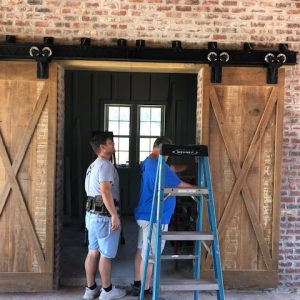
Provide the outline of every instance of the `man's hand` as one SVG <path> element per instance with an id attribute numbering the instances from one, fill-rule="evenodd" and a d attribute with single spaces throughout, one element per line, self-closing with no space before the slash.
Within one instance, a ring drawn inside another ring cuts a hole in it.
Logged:
<path id="1" fill-rule="evenodd" d="M 112 191 L 111 182 L 107 182 L 103 181 L 104 182 L 100 182 L 100 189 L 102 196 L 104 204 L 106 208 L 109 212 L 111 216 L 112 230 L 116 230 L 120 228 L 121 226 L 120 219 L 117 213 L 112 194 Z"/>
<path id="2" fill-rule="evenodd" d="M 112 230 L 116 230 L 120 228 L 121 226 L 121 224 L 119 216 L 116 214 L 117 215 L 112 215 L 111 219 L 112 225 Z"/>
<path id="3" fill-rule="evenodd" d="M 183 181 L 181 181 L 179 185 L 176 187 L 183 188 L 196 187 L 198 186 L 193 185 Z"/>

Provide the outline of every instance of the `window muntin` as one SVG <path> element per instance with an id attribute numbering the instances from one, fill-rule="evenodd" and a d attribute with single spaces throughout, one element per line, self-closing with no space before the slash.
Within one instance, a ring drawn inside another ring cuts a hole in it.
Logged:
<path id="1" fill-rule="evenodd" d="M 154 141 L 160 136 L 164 135 L 164 129 L 165 125 L 164 123 L 165 107 L 161 105 L 160 106 L 140 105 L 138 107 L 138 116 L 139 124 L 138 128 L 139 146 L 139 153 L 138 157 L 139 162 L 143 161 L 147 157 L 151 151 L 153 146 Z"/>
<path id="2" fill-rule="evenodd" d="M 106 130 L 113 132 L 116 152 L 115 157 L 116 155 L 116 163 L 119 165 L 129 165 L 129 147 L 130 131 L 130 127 L 131 107 L 128 105 L 105 105 L 105 121 L 106 119 L 105 126 Z"/>

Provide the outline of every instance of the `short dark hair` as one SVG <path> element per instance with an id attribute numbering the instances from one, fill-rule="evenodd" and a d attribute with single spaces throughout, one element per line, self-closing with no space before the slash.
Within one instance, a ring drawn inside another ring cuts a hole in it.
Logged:
<path id="1" fill-rule="evenodd" d="M 99 132 L 99 131 L 94 133 L 89 143 L 90 143 L 91 146 L 96 155 L 100 154 L 99 153 L 99 146 L 101 145 L 105 145 L 108 139 L 114 140 L 113 139 L 113 133 L 108 131 L 103 132 Z"/>
<path id="2" fill-rule="evenodd" d="M 164 137 L 160 137 L 156 139 L 153 145 L 153 147 L 159 147 L 160 144 L 172 144 L 172 140 L 170 138 L 166 137 L 162 136 Z"/>

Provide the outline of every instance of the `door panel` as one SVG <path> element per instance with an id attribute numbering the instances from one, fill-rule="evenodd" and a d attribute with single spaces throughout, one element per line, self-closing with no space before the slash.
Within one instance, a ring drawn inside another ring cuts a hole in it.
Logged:
<path id="1" fill-rule="evenodd" d="M 256 276 L 257 287 L 265 288 L 277 286 L 279 218 L 281 157 L 282 138 L 284 75 L 284 70 L 279 71 L 279 83 L 275 85 L 262 84 L 266 81 L 266 71 L 262 68 L 225 68 L 222 84 L 211 84 L 209 70 L 205 71 L 203 79 L 203 97 L 201 107 L 202 114 L 201 143 L 208 144 L 212 174 L 222 260 L 224 272 L 225 284 L 231 288 L 252 287 L 252 277 Z M 205 254 L 204 262 L 204 274 L 208 274 L 211 267 L 211 258 Z M 239 275 L 239 280 L 233 280 L 234 274 Z"/>
<path id="2" fill-rule="evenodd" d="M 36 63 L 20 62 L 0 62 L 0 199 L 0 291 L 14 291 L 47 290 L 52 289 L 53 273 L 53 224 L 55 169 L 56 132 L 56 99 L 57 69 L 55 64 L 50 65 L 48 80 L 36 80 Z M 25 284 L 20 278 L 27 278 Z"/>

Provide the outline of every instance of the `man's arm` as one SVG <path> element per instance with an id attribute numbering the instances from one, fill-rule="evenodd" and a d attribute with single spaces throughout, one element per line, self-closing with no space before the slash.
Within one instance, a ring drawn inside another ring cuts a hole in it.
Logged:
<path id="1" fill-rule="evenodd" d="M 100 182 L 100 189 L 104 204 L 107 209 L 112 217 L 112 229 L 114 230 L 119 228 L 121 224 L 120 225 L 120 220 L 115 206 L 114 201 L 112 194 L 112 187 L 111 182 L 107 181 L 104 181 Z"/>
<path id="2" fill-rule="evenodd" d="M 181 180 L 180 179 L 172 169 L 166 164 L 166 168 L 165 170 L 166 174 L 165 179 L 165 183 L 166 187 L 174 187 L 183 188 L 196 187 L 188 183 Z"/>

